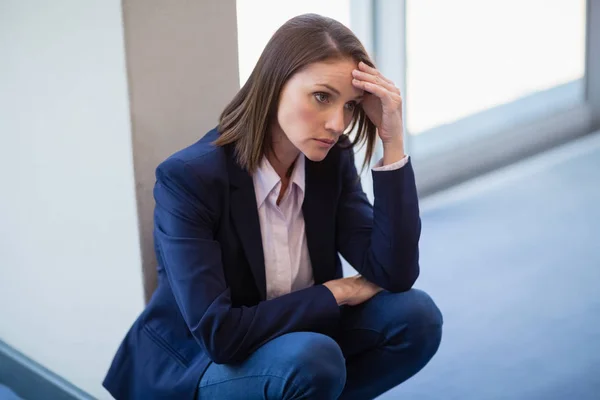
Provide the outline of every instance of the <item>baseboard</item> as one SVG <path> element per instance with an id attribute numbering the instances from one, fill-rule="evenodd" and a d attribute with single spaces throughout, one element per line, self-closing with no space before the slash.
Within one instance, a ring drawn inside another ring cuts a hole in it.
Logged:
<path id="1" fill-rule="evenodd" d="M 8 345 L 4 342 L 0 340 L 0 383 L 9 387 L 21 398 L 27 400 L 87 400 L 94 398 L 83 391 Z"/>

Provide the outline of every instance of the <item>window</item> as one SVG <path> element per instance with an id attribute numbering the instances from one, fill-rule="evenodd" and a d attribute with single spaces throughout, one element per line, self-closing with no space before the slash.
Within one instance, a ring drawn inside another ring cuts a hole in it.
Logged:
<path id="1" fill-rule="evenodd" d="M 536 119 L 584 101 L 585 29 L 585 0 L 491 0 L 487 1 L 467 0 L 446 1 L 438 0 L 423 1 L 406 0 L 406 67 L 407 131 L 412 137 L 411 153 L 416 157 L 425 157 L 463 145 L 475 137 L 494 133 L 518 123 Z"/>

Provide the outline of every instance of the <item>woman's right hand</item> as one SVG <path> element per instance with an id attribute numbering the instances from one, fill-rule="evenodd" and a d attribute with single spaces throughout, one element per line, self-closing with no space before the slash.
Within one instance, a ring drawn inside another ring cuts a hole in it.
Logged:
<path id="1" fill-rule="evenodd" d="M 368 300 L 383 289 L 372 283 L 360 275 L 356 275 L 356 276 L 329 281 L 322 284 L 325 286 L 331 291 L 339 305 L 347 305 L 354 306 L 362 303 Z"/>

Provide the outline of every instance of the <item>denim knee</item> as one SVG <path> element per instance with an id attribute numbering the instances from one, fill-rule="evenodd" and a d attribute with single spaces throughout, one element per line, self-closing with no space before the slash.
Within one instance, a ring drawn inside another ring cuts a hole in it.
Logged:
<path id="1" fill-rule="evenodd" d="M 430 327 L 441 327 L 443 324 L 443 317 L 441 312 L 438 307 L 429 295 L 424 291 L 417 289 L 412 289 L 402 294 L 402 302 L 404 303 L 402 307 L 402 312 L 405 313 L 405 317 L 410 329 L 416 329 L 418 330 Z"/>
<path id="2" fill-rule="evenodd" d="M 345 359 L 338 344 L 328 336 L 316 333 L 306 332 L 287 334 L 293 337 L 294 344 L 285 351 L 285 357 L 291 369 L 290 373 L 291 385 L 308 398 L 323 399 L 334 399 L 340 395 L 345 385 L 346 377 Z"/>
<path id="3" fill-rule="evenodd" d="M 412 333 L 414 340 L 413 345 L 418 348 L 422 358 L 421 360 L 424 365 L 434 356 L 438 349 L 441 342 L 442 334 L 443 317 L 441 312 L 435 303 L 427 293 L 421 290 L 416 289 L 412 289 L 404 293 L 405 297 L 403 300 L 407 302 L 402 310 L 407 313 L 406 318 L 408 331 Z"/>

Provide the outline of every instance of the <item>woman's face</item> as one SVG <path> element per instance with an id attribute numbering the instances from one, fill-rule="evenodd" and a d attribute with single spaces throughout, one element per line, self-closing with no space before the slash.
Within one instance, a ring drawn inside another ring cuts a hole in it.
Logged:
<path id="1" fill-rule="evenodd" d="M 352 70 L 358 68 L 358 64 L 351 59 L 320 62 L 311 64 L 294 74 L 285 84 L 280 94 L 277 115 L 277 122 L 273 136 L 275 153 L 295 157 L 300 151 L 311 161 L 322 161 L 349 125 L 353 116 L 355 108 L 360 101 L 363 91 L 354 87 L 352 83 Z"/>

